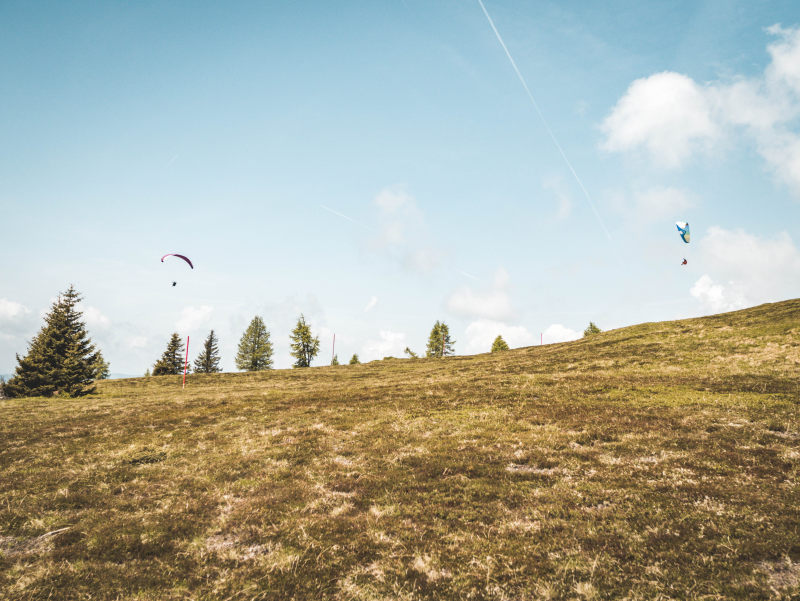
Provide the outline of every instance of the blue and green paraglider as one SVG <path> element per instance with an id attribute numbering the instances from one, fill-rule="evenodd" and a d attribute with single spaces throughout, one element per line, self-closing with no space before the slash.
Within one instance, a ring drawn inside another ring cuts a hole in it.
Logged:
<path id="1" fill-rule="evenodd" d="M 680 221 L 675 223 L 680 236 L 684 243 L 689 244 L 690 242 L 690 228 L 688 222 L 682 222 Z M 688 261 L 685 257 L 680 265 L 687 265 Z"/>

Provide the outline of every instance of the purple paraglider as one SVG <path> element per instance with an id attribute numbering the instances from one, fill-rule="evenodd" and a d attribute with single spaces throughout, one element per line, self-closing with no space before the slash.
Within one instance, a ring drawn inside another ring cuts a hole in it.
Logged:
<path id="1" fill-rule="evenodd" d="M 165 257 L 174 256 L 184 260 L 193 270 L 193 265 L 190 259 L 187 257 L 183 255 L 174 253 L 169 253 L 161 257 L 161 262 L 164 262 Z"/>

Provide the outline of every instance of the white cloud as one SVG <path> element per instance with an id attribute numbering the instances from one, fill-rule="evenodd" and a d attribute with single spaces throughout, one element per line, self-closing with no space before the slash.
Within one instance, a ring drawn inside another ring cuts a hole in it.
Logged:
<path id="1" fill-rule="evenodd" d="M 442 253 L 431 240 L 428 234 L 423 213 L 418 207 L 415 198 L 399 187 L 383 188 L 376 196 L 374 202 L 380 211 L 380 233 L 373 243 L 377 248 L 389 254 L 405 268 L 416 272 L 429 273 L 441 265 Z"/>
<path id="2" fill-rule="evenodd" d="M 743 230 L 727 230 L 713 226 L 698 243 L 699 253 L 698 262 L 708 272 L 697 280 L 690 293 L 712 311 L 732 310 L 761 303 L 795 298 L 800 287 L 800 251 L 785 231 L 770 239 L 758 237 Z"/>
<path id="3" fill-rule="evenodd" d="M 768 48 L 772 61 L 767 70 L 767 77 L 770 82 L 777 82 L 784 83 L 796 94 L 800 95 L 800 28 L 784 28 L 777 24 L 767 28 L 767 32 L 779 38 L 777 42 L 770 44 Z"/>
<path id="4" fill-rule="evenodd" d="M 376 359 L 381 359 L 388 356 L 401 357 L 406 346 L 406 334 L 382 329 L 379 333 L 379 339 L 367 341 L 363 346 L 361 357 L 362 361 L 368 361 Z"/>
<path id="5" fill-rule="evenodd" d="M 480 318 L 498 321 L 505 321 L 514 316 L 508 291 L 510 277 L 507 271 L 501 267 L 496 272 L 491 289 L 486 289 L 476 292 L 471 286 L 464 286 L 455 291 L 447 301 L 447 309 L 456 314 L 473 318 Z"/>
<path id="6" fill-rule="evenodd" d="M 465 330 L 466 340 L 464 352 L 468 354 L 476 354 L 490 352 L 492 343 L 497 336 L 501 335 L 511 348 L 533 345 L 536 337 L 523 326 L 516 326 L 490 319 L 479 319 L 469 324 Z"/>
<path id="7" fill-rule="evenodd" d="M 181 332 L 190 332 L 207 323 L 213 311 L 211 306 L 204 305 L 199 307 L 188 306 L 182 310 L 180 319 L 176 323 L 177 329 Z"/>
<path id="8" fill-rule="evenodd" d="M 659 73 L 634 81 L 601 125 L 606 137 L 602 145 L 608 151 L 646 151 L 656 163 L 669 167 L 677 167 L 683 164 L 698 150 L 708 149 L 724 136 L 744 136 L 753 143 L 768 166 L 796 195 L 800 197 L 800 136 L 797 119 L 800 114 L 800 28 L 785 28 L 774 26 L 766 30 L 779 39 L 768 46 L 771 61 L 761 76 L 750 78 L 739 77 L 728 83 L 718 81 L 701 85 L 685 75 L 672 72 Z"/>
<path id="9" fill-rule="evenodd" d="M 582 332 L 571 329 L 561 324 L 552 324 L 542 332 L 542 341 L 546 344 L 576 340 L 582 337 Z"/>
<path id="10" fill-rule="evenodd" d="M 715 313 L 731 311 L 743 308 L 747 306 L 747 302 L 742 292 L 741 287 L 734 282 L 730 282 L 726 285 L 715 283 L 709 275 L 705 274 L 695 282 L 690 291 L 691 295 L 701 301 L 703 305 Z"/>
<path id="11" fill-rule="evenodd" d="M 442 255 L 438 250 L 432 247 L 420 248 L 407 252 L 404 257 L 402 262 L 405 267 L 413 271 L 425 273 L 429 273 L 436 269 L 442 262 Z"/>
<path id="12" fill-rule="evenodd" d="M 19 343 L 18 336 L 31 336 L 36 326 L 36 321 L 34 313 L 24 305 L 20 303 L 6 299 L 0 297 L 0 337 L 15 343 Z"/>
<path id="13" fill-rule="evenodd" d="M 414 198 L 399 187 L 389 187 L 382 190 L 376 195 L 374 202 L 380 208 L 381 227 L 380 242 L 386 245 L 399 245 L 407 243 L 409 239 L 424 223 L 422 213 L 417 206 Z"/>
<path id="14" fill-rule="evenodd" d="M 377 305 L 378 301 L 378 297 L 376 296 L 372 296 L 368 302 L 364 309 L 365 314 L 366 313 L 370 311 Z"/>
<path id="15" fill-rule="evenodd" d="M 388 187 L 380 191 L 375 198 L 375 204 L 388 213 L 396 213 L 402 210 L 413 213 L 417 211 L 415 202 L 413 197 L 406 192 L 402 188 L 396 187 Z"/>
<path id="16" fill-rule="evenodd" d="M 778 177 L 782 180 L 793 190 L 794 194 L 800 197 L 800 135 L 788 133 L 775 133 L 762 141 L 759 152 L 766 160 Z"/>
<path id="17" fill-rule="evenodd" d="M 0 299 L 0 323 L 15 321 L 28 315 L 31 313 L 30 309 L 19 303 L 12 301 L 2 298 L 4 299 Z"/>
<path id="18" fill-rule="evenodd" d="M 677 166 L 687 159 L 697 147 L 707 146 L 719 133 L 712 115 L 712 105 L 707 96 L 704 89 L 687 76 L 672 72 L 662 72 L 634 81 L 603 123 L 602 128 L 607 137 L 602 147 L 611 151 L 628 151 L 643 148 L 648 151 L 654 160 L 669 167 Z"/>
<path id="19" fill-rule="evenodd" d="M 134 336 L 128 339 L 127 346 L 133 349 L 143 349 L 147 347 L 148 343 L 148 339 L 144 336 Z"/>
<path id="20" fill-rule="evenodd" d="M 451 295 L 447 303 L 448 310 L 460 315 L 471 317 L 481 317 L 489 319 L 500 320 L 510 317 L 512 312 L 509 298 L 507 292 L 503 290 L 495 290 L 482 293 L 476 293 L 469 287 L 462 287 Z"/>
<path id="21" fill-rule="evenodd" d="M 83 310 L 83 314 L 86 324 L 90 330 L 95 329 L 107 329 L 111 324 L 111 320 L 98 309 L 94 307 L 87 307 Z"/>

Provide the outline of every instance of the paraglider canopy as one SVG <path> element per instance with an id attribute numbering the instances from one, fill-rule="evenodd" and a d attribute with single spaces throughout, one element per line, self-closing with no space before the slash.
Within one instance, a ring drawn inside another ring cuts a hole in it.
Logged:
<path id="1" fill-rule="evenodd" d="M 174 256 L 184 260 L 193 270 L 193 265 L 189 258 L 183 255 L 174 253 L 169 253 L 161 257 L 161 262 L 164 262 L 165 257 Z"/>
<path id="2" fill-rule="evenodd" d="M 686 243 L 690 243 L 690 230 L 688 222 L 676 222 L 676 226 L 678 230 L 680 236 L 682 240 Z"/>

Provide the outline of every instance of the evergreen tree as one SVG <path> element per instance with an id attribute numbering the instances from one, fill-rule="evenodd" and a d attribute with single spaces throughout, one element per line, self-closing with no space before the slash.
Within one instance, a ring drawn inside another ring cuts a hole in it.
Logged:
<path id="1" fill-rule="evenodd" d="M 331 364 L 332 366 L 336 366 L 340 365 L 338 358 L 338 355 L 334 354 Z"/>
<path id="2" fill-rule="evenodd" d="M 0 376 L 0 399 L 4 399 L 5 398 L 4 387 L 6 382 L 4 377 Z"/>
<path id="3" fill-rule="evenodd" d="M 318 337 L 313 337 L 309 326 L 306 322 L 302 313 L 290 337 L 291 341 L 291 354 L 296 360 L 293 367 L 309 367 L 312 361 L 319 351 L 320 343 Z"/>
<path id="4" fill-rule="evenodd" d="M 83 299 L 71 285 L 68 290 L 57 298 L 45 318 L 45 324 L 30 344 L 27 355 L 21 358 L 17 355 L 18 366 L 13 377 L 4 386 L 7 396 L 49 396 L 60 393 L 75 397 L 94 392 L 93 382 L 96 376 L 95 364 L 99 354 L 89 338 L 77 305 Z"/>
<path id="5" fill-rule="evenodd" d="M 181 338 L 178 333 L 173 333 L 169 341 L 166 349 L 159 360 L 154 365 L 152 371 L 152 376 L 167 375 L 174 375 L 183 373 L 184 365 L 184 346 Z"/>
<path id="6" fill-rule="evenodd" d="M 443 322 L 437 321 L 431 331 L 426 349 L 426 357 L 441 357 L 454 354 L 453 344 L 456 342 L 449 337 L 449 327 Z"/>
<path id="7" fill-rule="evenodd" d="M 359 358 L 357 354 L 353 354 L 349 362 L 350 365 L 353 365 L 360 364 L 360 362 Z"/>
<path id="8" fill-rule="evenodd" d="M 217 373 L 222 371 L 219 365 L 220 360 L 217 343 L 218 342 L 212 329 L 209 335 L 203 344 L 203 348 L 194 363 L 194 369 L 195 373 Z"/>
<path id="9" fill-rule="evenodd" d="M 95 379 L 100 380 L 108 379 L 110 374 L 110 364 L 106 361 L 99 350 L 97 353 L 97 358 L 94 364 L 95 374 Z"/>
<path id="10" fill-rule="evenodd" d="M 509 350 L 509 346 L 502 337 L 501 335 L 498 335 L 494 341 L 491 348 L 491 352 L 505 351 Z"/>
<path id="11" fill-rule="evenodd" d="M 246 371 L 260 371 L 273 368 L 273 346 L 270 340 L 270 334 L 261 317 L 255 316 L 241 338 L 239 344 L 235 362 L 238 369 Z"/>
<path id="12" fill-rule="evenodd" d="M 584 330 L 583 335 L 585 337 L 593 335 L 602 332 L 602 331 L 597 325 L 590 321 L 589 326 Z"/>

